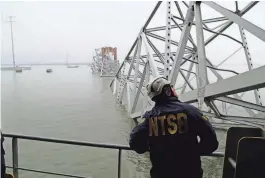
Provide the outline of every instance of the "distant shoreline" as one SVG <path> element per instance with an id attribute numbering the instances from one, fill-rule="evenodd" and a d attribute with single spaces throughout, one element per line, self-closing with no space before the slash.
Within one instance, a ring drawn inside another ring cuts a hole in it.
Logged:
<path id="1" fill-rule="evenodd" d="M 40 64 L 36 64 L 32 63 L 34 64 L 15 64 L 18 66 L 29 66 L 44 65 L 66 65 L 64 66 L 71 65 L 89 65 L 92 63 L 48 63 Z M 1 66 L 11 66 L 14 64 L 1 64 Z"/>

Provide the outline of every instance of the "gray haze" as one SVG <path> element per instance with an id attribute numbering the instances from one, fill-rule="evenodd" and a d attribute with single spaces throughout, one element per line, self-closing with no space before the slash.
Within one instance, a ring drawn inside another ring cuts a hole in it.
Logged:
<path id="1" fill-rule="evenodd" d="M 2 2 L 0 4 L 0 9 L 3 13 L 4 20 L 8 20 L 9 15 L 15 16 L 14 31 L 15 47 L 16 59 L 17 63 L 59 62 L 66 62 L 66 53 L 69 52 L 69 62 L 90 62 L 94 49 L 104 46 L 112 46 L 118 48 L 118 58 L 125 56 L 138 34 L 143 25 L 157 2 L 91 2 Z M 3 56 L 2 63 L 12 63 L 10 32 L 10 25 L 7 23 L 3 23 Z"/>
<path id="2" fill-rule="evenodd" d="M 69 62 L 90 62 L 95 48 L 99 48 L 103 46 L 112 46 L 118 48 L 118 58 L 121 62 L 126 55 L 142 27 L 148 18 L 156 3 L 155 1 L 147 2 L 101 2 L 92 1 L 88 2 L 0 2 L 0 10 L 3 15 L 3 21 L 6 21 L 10 15 L 15 16 L 14 20 L 17 21 L 13 24 L 16 63 L 45 63 L 66 62 L 66 54 L 69 53 Z M 214 64 L 218 64 L 219 62 L 227 57 L 240 46 L 235 43 L 227 43 L 228 39 L 218 39 L 206 47 L 207 56 Z M 259 57 L 265 48 L 265 44 L 250 33 L 246 32 L 252 58 L 255 67 L 262 66 L 265 62 Z M 2 23 L 2 37 L 3 49 L 1 64 L 12 64 L 12 59 L 10 33 L 10 23 Z M 263 19 L 265 18 L 265 2 L 260 2 L 243 17 L 265 30 L 265 24 Z M 241 72 L 247 70 L 247 67 L 243 50 L 242 50 L 229 62 L 224 63 L 225 68 L 236 67 Z M 156 15 L 149 25 L 151 27 L 165 25 L 165 7 L 166 3 L 163 2 Z M 202 13 L 203 19 L 220 16 L 222 16 L 202 3 Z M 240 40 L 237 25 L 233 25 L 224 32 Z M 234 11 L 234 2 L 217 2 Z M 172 31 L 173 40 L 177 41 L 180 33 Z M 242 9 L 249 2 L 239 2 L 239 9 Z M 157 45 L 162 53 L 164 50 L 164 42 Z M 206 40 L 212 33 L 205 32 Z M 194 26 L 190 33 L 195 33 Z M 181 2 L 182 9 L 186 9 Z M 175 7 L 174 13 L 178 14 Z M 176 52 L 176 47 L 171 49 Z M 164 30 L 161 35 L 165 35 Z M 240 66 L 244 66 L 241 71 Z"/>

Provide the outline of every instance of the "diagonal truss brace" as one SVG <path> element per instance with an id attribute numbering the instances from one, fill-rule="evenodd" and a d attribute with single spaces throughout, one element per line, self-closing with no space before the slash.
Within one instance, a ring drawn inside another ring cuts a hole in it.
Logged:
<path id="1" fill-rule="evenodd" d="M 175 85 L 176 83 L 176 82 L 180 68 L 181 62 L 182 64 L 182 60 L 184 53 L 185 47 L 187 44 L 187 43 L 189 36 L 191 28 L 194 18 L 194 10 L 193 3 L 191 2 L 185 18 L 185 25 L 182 31 L 180 39 L 180 44 L 177 50 L 177 51 L 173 65 L 171 71 L 169 79 L 170 80 L 172 85 Z"/>
<path id="2" fill-rule="evenodd" d="M 265 107 L 245 101 L 236 99 L 235 98 L 227 97 L 218 97 L 213 99 L 216 100 L 228 103 L 239 106 L 245 107 L 251 109 L 253 109 L 259 111 L 265 112 Z"/>
<path id="3" fill-rule="evenodd" d="M 202 2 L 214 9 L 228 18 L 232 21 L 236 23 L 257 37 L 265 42 L 265 30 L 264 30 L 248 21 L 242 18 L 236 14 L 221 6 L 213 2 L 208 1 L 204 1 Z"/>
<path id="4" fill-rule="evenodd" d="M 264 87 L 264 79 L 261 84 L 255 79 L 257 78 L 263 75 L 260 68 L 258 70 L 260 75 L 257 77 L 255 73 L 255 69 L 250 71 L 244 77 L 244 73 L 236 76 L 225 79 L 217 72 L 219 68 L 213 66 L 211 62 L 206 57 L 205 53 L 200 55 L 202 49 L 212 41 L 219 35 L 225 36 L 235 41 L 235 39 L 222 33 L 235 22 L 243 29 L 250 30 L 257 29 L 253 28 L 247 29 L 244 25 L 251 26 L 251 23 L 241 18 L 244 14 L 257 4 L 259 2 L 252 2 L 250 3 L 240 11 L 238 10 L 234 13 L 228 11 L 228 15 L 223 13 L 224 17 L 220 17 L 212 19 L 197 20 L 193 21 L 194 17 L 199 18 L 196 14 L 196 9 L 190 26 L 198 24 L 201 25 L 201 29 L 215 33 L 205 41 L 203 40 L 197 40 L 198 50 L 194 44 L 193 48 L 188 49 L 187 42 L 189 39 L 190 33 L 190 29 L 184 29 L 187 25 L 187 16 L 192 16 L 189 12 L 190 8 L 194 6 L 194 2 L 191 2 L 188 7 L 185 19 L 183 18 L 176 18 L 184 21 L 184 23 L 173 26 L 169 29 L 176 28 L 182 29 L 180 41 L 177 42 L 170 39 L 170 45 L 178 45 L 178 49 L 176 53 L 168 51 L 172 54 L 169 58 L 173 59 L 175 53 L 175 60 L 173 60 L 173 65 L 169 64 L 171 71 L 169 78 L 173 76 L 177 79 L 178 72 L 181 74 L 186 82 L 179 97 L 181 100 L 191 102 L 196 102 L 198 98 L 197 93 L 199 89 L 194 89 L 189 80 L 194 63 L 197 66 L 201 64 L 201 60 L 203 57 L 206 64 L 201 66 L 209 68 L 218 79 L 216 83 L 212 84 L 206 83 L 205 90 L 205 103 L 214 110 L 214 101 L 219 101 L 243 107 L 249 113 L 250 117 L 259 117 L 252 110 L 264 112 L 264 107 L 259 105 L 247 102 L 242 100 L 238 93 Z M 140 113 L 139 112 L 135 112 L 140 93 L 144 95 L 144 109 L 140 115 L 144 113 L 143 112 L 150 103 L 143 87 L 148 82 L 147 75 L 150 76 L 150 74 L 154 76 L 163 75 L 166 70 L 160 67 L 159 66 L 165 65 L 167 51 L 164 53 L 160 53 L 156 46 L 150 42 L 146 35 L 167 42 L 168 39 L 151 33 L 153 31 L 168 29 L 169 26 L 151 28 L 146 29 L 147 25 L 146 24 L 139 34 L 142 38 L 144 47 L 146 50 L 147 54 L 140 57 L 142 62 L 137 62 L 146 70 L 142 73 L 138 72 L 136 81 L 132 79 L 132 76 L 128 75 L 126 84 L 128 84 L 127 91 L 132 91 L 135 87 L 136 91 L 136 95 L 132 92 L 129 99 L 132 101 L 131 106 L 131 116 L 133 117 Z M 222 24 L 217 32 L 209 29 L 203 23 L 209 23 L 217 21 L 224 21 L 228 21 L 224 24 Z M 129 57 L 129 53 L 125 59 L 130 65 L 131 70 L 137 70 L 137 63 L 134 59 L 137 57 Z M 187 61 L 191 62 L 189 67 L 187 75 L 184 77 L 181 66 Z M 214 113 L 214 117 L 220 118 L 225 120 L 234 119 L 230 116 L 225 116 L 219 113 L 218 109 Z M 205 69 L 205 73 L 198 72 L 196 76 L 201 76 L 205 74 L 207 80 L 207 73 Z M 187 85 L 193 90 L 190 92 L 184 93 Z M 193 60 L 189 60 L 193 55 L 195 59 L 199 58 L 198 62 Z M 196 34 L 197 38 L 204 35 L 202 32 Z M 237 42 L 244 46 L 244 40 L 243 43 L 237 40 Z M 241 20 L 233 19 L 233 15 Z M 171 20 L 176 17 L 171 14 Z M 253 81 L 249 82 L 250 78 L 252 79 L 256 77 Z M 178 65 L 176 67 L 177 59 L 179 59 Z M 232 95 L 233 97 L 228 97 L 225 95 Z M 222 11 L 227 9 L 221 7 Z M 185 53 L 189 53 L 189 55 L 184 56 Z M 246 120 L 249 118 L 242 118 L 242 120 Z M 248 76 L 253 76 L 249 78 L 245 78 Z M 146 61 L 142 60 L 146 57 Z M 150 66 L 149 70 L 146 66 Z M 175 84 L 176 80 L 172 80 Z M 247 83 L 243 83 L 243 81 L 247 81 Z M 171 74 L 176 72 L 176 75 Z M 155 15 L 153 12 L 151 16 Z M 137 53 L 137 47 L 135 53 Z M 152 54 L 154 50 L 155 54 Z M 157 5 L 155 10 L 157 10 Z M 168 21 L 169 14 L 167 18 Z M 131 54 L 132 49 L 130 51 Z"/>

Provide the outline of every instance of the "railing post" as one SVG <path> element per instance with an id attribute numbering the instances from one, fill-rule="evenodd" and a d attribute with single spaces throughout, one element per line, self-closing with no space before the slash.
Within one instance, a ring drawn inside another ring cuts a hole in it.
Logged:
<path id="1" fill-rule="evenodd" d="M 18 143 L 17 138 L 13 137 L 12 142 L 12 151 L 13 167 L 13 174 L 14 178 L 18 178 L 19 177 L 18 172 Z"/>
<path id="2" fill-rule="evenodd" d="M 118 156 L 118 178 L 122 177 L 121 176 L 121 151 L 123 150 L 119 149 Z"/>

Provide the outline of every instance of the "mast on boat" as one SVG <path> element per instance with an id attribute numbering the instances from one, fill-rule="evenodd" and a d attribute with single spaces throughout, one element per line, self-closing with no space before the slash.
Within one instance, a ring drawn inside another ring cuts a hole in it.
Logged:
<path id="1" fill-rule="evenodd" d="M 67 52 L 66 59 L 66 64 L 68 67 L 68 54 Z"/>
<path id="2" fill-rule="evenodd" d="M 13 38 L 13 22 L 16 22 L 14 21 L 13 21 L 13 17 L 15 16 L 9 16 L 9 20 L 5 22 L 11 23 L 10 24 L 11 33 L 11 37 L 12 51 L 13 64 L 13 68 L 15 68 L 16 67 L 15 60 L 14 43 Z"/>

